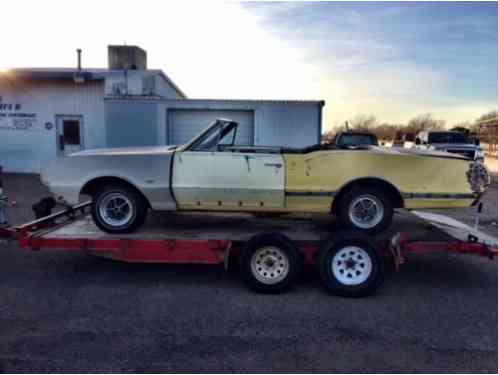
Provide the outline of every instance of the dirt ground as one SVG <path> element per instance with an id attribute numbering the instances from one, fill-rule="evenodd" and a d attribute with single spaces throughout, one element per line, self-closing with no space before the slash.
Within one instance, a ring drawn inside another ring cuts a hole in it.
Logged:
<path id="1" fill-rule="evenodd" d="M 258 295 L 246 290 L 235 271 L 227 273 L 220 267 L 128 264 L 93 257 L 85 254 L 50 251 L 37 253 L 23 251 L 14 244 L 0 244 L 0 372 L 318 372 L 498 372 L 498 294 L 496 286 L 498 278 L 498 263 L 487 259 L 461 255 L 439 254 L 411 257 L 401 272 L 389 276 L 383 287 L 372 297 L 354 300 L 332 296 L 324 292 L 314 268 L 306 269 L 301 279 L 289 293 L 281 295 Z M 9 175 L 5 181 L 8 194 L 20 203 L 11 213 L 12 222 L 19 223 L 32 218 L 30 205 L 47 194 L 35 176 Z M 495 182 L 485 196 L 484 229 L 495 236 L 498 232 L 498 186 Z M 473 209 L 451 212 L 453 217 L 472 222 Z"/>

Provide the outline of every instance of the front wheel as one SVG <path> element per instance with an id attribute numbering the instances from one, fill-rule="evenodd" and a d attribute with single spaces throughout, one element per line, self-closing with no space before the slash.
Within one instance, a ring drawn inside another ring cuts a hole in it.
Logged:
<path id="1" fill-rule="evenodd" d="M 116 184 L 102 187 L 93 197 L 92 212 L 92 216 L 95 223 L 100 229 L 106 232 L 118 234 L 123 233 L 131 233 L 140 227 L 145 221 L 147 210 L 147 206 L 145 201 L 141 194 L 134 189 L 128 186 Z"/>
<path id="2" fill-rule="evenodd" d="M 376 187 L 360 187 L 352 189 L 341 197 L 338 208 L 338 216 L 342 224 L 350 228 L 356 229 L 368 234 L 375 234 L 381 232 L 389 227 L 392 221 L 394 210 L 389 196 L 380 189 Z"/>

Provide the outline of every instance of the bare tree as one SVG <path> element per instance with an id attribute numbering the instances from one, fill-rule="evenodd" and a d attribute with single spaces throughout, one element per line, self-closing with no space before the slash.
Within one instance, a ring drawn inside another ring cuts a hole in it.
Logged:
<path id="1" fill-rule="evenodd" d="M 358 131 L 368 131 L 371 129 L 375 128 L 377 125 L 377 120 L 375 116 L 369 115 L 358 115 L 355 117 L 349 122 L 351 130 Z"/>
<path id="2" fill-rule="evenodd" d="M 410 120 L 404 130 L 411 133 L 417 133 L 424 130 L 440 130 L 444 129 L 445 125 L 445 121 L 443 120 L 434 119 L 431 114 L 424 114 L 416 117 Z"/>
<path id="3" fill-rule="evenodd" d="M 398 136 L 405 134 L 412 134 L 414 135 L 423 130 L 443 130 L 445 127 L 445 120 L 436 119 L 430 114 L 422 114 L 412 119 L 406 124 L 393 124 L 384 122 L 380 123 L 375 116 L 371 115 L 360 114 L 356 116 L 348 122 L 350 131 L 370 132 L 375 134 L 379 140 L 391 140 Z M 345 126 L 343 127 L 336 126 L 322 135 L 322 142 L 330 142 L 338 131 L 345 130 Z M 460 127 L 463 129 L 470 129 L 472 125 L 468 122 L 463 122 L 455 125 L 456 127 Z"/>
<path id="4" fill-rule="evenodd" d="M 337 130 L 333 129 L 334 130 L 329 130 L 322 134 L 322 135 L 321 139 L 322 143 L 330 143 L 333 139 L 334 137 L 337 132 Z"/>
<path id="5" fill-rule="evenodd" d="M 494 118 L 498 118 L 498 110 L 494 110 L 489 112 L 485 114 L 484 114 L 477 119 L 477 122 L 482 121 L 489 120 Z"/>
<path id="6" fill-rule="evenodd" d="M 402 132 L 402 130 L 405 125 L 401 124 L 397 124 L 383 123 L 384 124 L 381 124 L 375 129 L 375 133 L 379 139 L 391 141 L 395 138 L 397 132 Z"/>

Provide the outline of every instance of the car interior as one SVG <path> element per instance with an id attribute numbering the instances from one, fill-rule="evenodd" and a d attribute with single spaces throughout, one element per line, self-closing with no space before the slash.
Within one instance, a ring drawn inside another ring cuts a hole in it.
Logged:
<path id="1" fill-rule="evenodd" d="M 315 151 L 328 150 L 364 150 L 370 147 L 367 145 L 338 146 L 331 143 L 325 143 L 312 145 L 302 148 L 298 148 L 270 146 L 237 145 L 236 142 L 238 123 L 230 120 L 217 120 L 205 131 L 199 137 L 193 141 L 187 149 L 189 151 L 218 152 L 274 154 L 307 154 Z"/>

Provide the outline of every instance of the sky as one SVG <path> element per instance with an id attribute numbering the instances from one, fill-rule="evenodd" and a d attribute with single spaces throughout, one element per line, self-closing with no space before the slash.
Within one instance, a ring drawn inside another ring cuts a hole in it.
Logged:
<path id="1" fill-rule="evenodd" d="M 498 3 L 397 3 L 256 2 L 182 1 L 93 1 L 48 0 L 40 1 L 16 0 L 1 4 L 2 50 L 0 54 L 0 69 L 20 67 L 76 67 L 76 48 L 83 48 L 83 68 L 107 67 L 107 44 L 139 45 L 148 51 L 148 67 L 161 69 L 191 98 L 325 100 L 323 127 L 327 130 L 359 115 L 372 115 L 382 122 L 403 123 L 420 114 L 430 113 L 450 124 L 474 120 L 484 113 L 498 109 Z"/>

